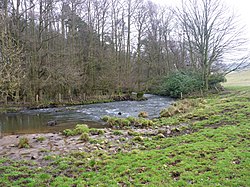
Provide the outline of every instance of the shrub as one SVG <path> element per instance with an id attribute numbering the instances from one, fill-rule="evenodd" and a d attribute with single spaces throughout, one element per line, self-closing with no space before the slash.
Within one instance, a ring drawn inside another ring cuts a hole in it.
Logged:
<path id="1" fill-rule="evenodd" d="M 160 94 L 165 95 L 176 98 L 181 97 L 181 94 L 184 94 L 183 95 L 198 91 L 203 88 L 203 83 L 201 74 L 197 72 L 191 71 L 177 71 L 172 73 L 164 79 L 160 89 Z"/>
<path id="2" fill-rule="evenodd" d="M 226 79 L 224 75 L 222 74 L 218 74 L 218 73 L 216 74 L 211 74 L 208 79 L 209 88 L 212 88 L 213 89 L 221 85 L 220 84 L 220 83 L 225 82 L 226 82 Z"/>

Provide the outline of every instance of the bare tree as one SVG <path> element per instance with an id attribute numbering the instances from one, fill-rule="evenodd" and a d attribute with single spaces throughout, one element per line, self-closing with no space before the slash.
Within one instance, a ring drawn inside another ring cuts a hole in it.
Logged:
<path id="1" fill-rule="evenodd" d="M 8 99 L 9 98 L 17 100 L 15 101 L 19 101 L 19 92 L 21 88 L 21 83 L 23 79 L 24 73 L 23 75 L 22 58 L 22 48 L 19 43 L 12 35 L 10 28 L 10 23 L 11 19 L 9 17 L 7 13 L 7 0 L 5 3 L 5 9 L 4 14 L 0 14 L 0 99 L 4 99 L 7 105 Z"/>
<path id="2" fill-rule="evenodd" d="M 242 52 L 244 44 L 246 44 L 246 40 L 243 36 L 243 27 L 239 27 L 237 18 L 232 12 L 230 15 L 230 10 L 219 0 L 188 0 L 186 1 L 182 1 L 182 7 L 176 10 L 176 14 L 181 28 L 185 34 L 185 39 L 186 47 L 189 53 L 190 57 L 191 64 L 201 69 L 203 76 L 204 85 L 205 89 L 208 89 L 208 81 L 211 71 L 212 66 L 215 62 L 222 61 L 226 56 L 239 54 L 239 52 Z M 244 54 L 240 54 L 239 59 L 241 59 Z"/>
<path id="3" fill-rule="evenodd" d="M 141 51 L 142 53 L 142 48 L 143 42 L 142 42 L 145 37 L 148 24 L 148 18 L 149 14 L 146 6 L 142 1 L 138 6 L 134 14 L 135 30 L 136 28 L 137 34 L 137 38 L 136 57 L 136 68 L 137 68 L 136 72 L 137 86 L 138 90 L 141 90 L 141 85 L 143 77 L 142 78 L 143 72 L 143 68 L 144 66 L 142 64 L 142 56 Z"/>

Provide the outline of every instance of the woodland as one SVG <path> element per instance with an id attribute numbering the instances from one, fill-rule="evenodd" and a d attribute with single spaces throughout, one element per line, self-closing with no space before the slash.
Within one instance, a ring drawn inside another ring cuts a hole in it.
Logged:
<path id="1" fill-rule="evenodd" d="M 132 0 L 2 0 L 0 4 L 0 103 L 51 102 L 57 102 L 79 100 L 86 100 L 96 96 L 102 97 L 135 91 L 140 92 L 151 92 L 159 89 L 165 77 L 177 72 L 188 72 L 195 75 L 195 80 L 201 80 L 198 90 L 207 90 L 216 83 L 222 82 L 227 69 L 221 63 L 228 60 L 242 64 L 246 63 L 247 56 L 244 48 L 246 41 L 243 34 L 244 28 L 240 26 L 236 15 L 220 1 L 206 0 L 199 1 L 195 0 L 186 1 L 178 8 L 160 6 L 150 1 Z M 185 82 L 187 76 L 181 76 L 182 80 L 177 78 L 177 82 Z M 193 84 L 192 80 L 190 84 L 185 84 L 181 87 L 188 87 Z M 177 85 L 174 80 L 172 85 Z"/>

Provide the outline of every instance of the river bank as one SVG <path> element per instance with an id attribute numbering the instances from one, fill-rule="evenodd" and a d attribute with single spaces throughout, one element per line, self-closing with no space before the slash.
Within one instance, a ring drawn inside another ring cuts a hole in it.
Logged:
<path id="1" fill-rule="evenodd" d="M 48 108 L 55 108 L 67 106 L 84 105 L 94 104 L 99 103 L 105 103 L 119 101 L 142 101 L 146 99 L 143 95 L 137 95 L 137 93 L 132 93 L 134 94 L 121 94 L 117 95 L 93 96 L 86 100 L 76 100 L 56 102 L 41 102 L 43 103 L 37 102 L 32 103 L 30 102 L 22 102 L 18 103 L 10 102 L 7 104 L 2 103 L 0 106 L 0 114 L 3 113 L 19 112 L 23 110 L 41 109 Z"/>
<path id="2" fill-rule="evenodd" d="M 69 154 L 75 152 L 82 151 L 88 153 L 100 150 L 105 152 L 107 154 L 115 154 L 118 152 L 128 152 L 142 145 L 136 143 L 142 141 L 147 138 L 148 139 L 157 139 L 174 136 L 180 133 L 175 129 L 185 127 L 185 123 L 181 126 L 172 126 L 160 127 L 154 126 L 148 128 L 128 129 L 118 130 L 107 128 L 96 130 L 91 128 L 87 141 L 81 139 L 81 134 L 74 136 L 66 136 L 61 133 L 40 133 L 34 134 L 12 135 L 5 136 L 1 138 L 0 145 L 0 156 L 12 159 L 33 160 L 41 164 L 45 156 L 60 156 Z M 27 148 L 20 148 L 20 139 L 27 139 Z M 189 130 L 184 133 L 189 133 Z"/>

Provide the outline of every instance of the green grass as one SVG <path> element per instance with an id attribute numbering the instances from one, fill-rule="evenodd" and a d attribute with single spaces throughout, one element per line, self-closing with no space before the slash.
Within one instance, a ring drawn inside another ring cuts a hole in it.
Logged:
<path id="1" fill-rule="evenodd" d="M 242 71 L 233 72 L 229 74 L 226 76 L 227 82 L 223 84 L 226 86 L 250 86 L 250 70 L 244 70 Z"/>
<path id="2" fill-rule="evenodd" d="M 249 173 L 250 165 L 250 140 L 249 136 L 250 130 L 250 87 L 230 87 L 230 91 L 226 94 L 214 95 L 210 95 L 205 98 L 206 104 L 196 106 L 184 113 L 180 113 L 167 118 L 154 119 L 155 126 L 176 125 L 184 123 L 189 125 L 183 129 L 179 129 L 180 133 L 175 136 L 164 138 L 144 138 L 136 141 L 137 147 L 128 152 L 118 151 L 117 154 L 110 154 L 103 150 L 99 150 L 92 152 L 72 152 L 71 154 L 58 156 L 48 156 L 38 163 L 34 162 L 12 160 L 5 158 L 0 158 L 0 186 L 246 186 L 250 186 L 250 177 Z M 124 135 L 119 131 L 113 131 L 122 137 Z"/>

